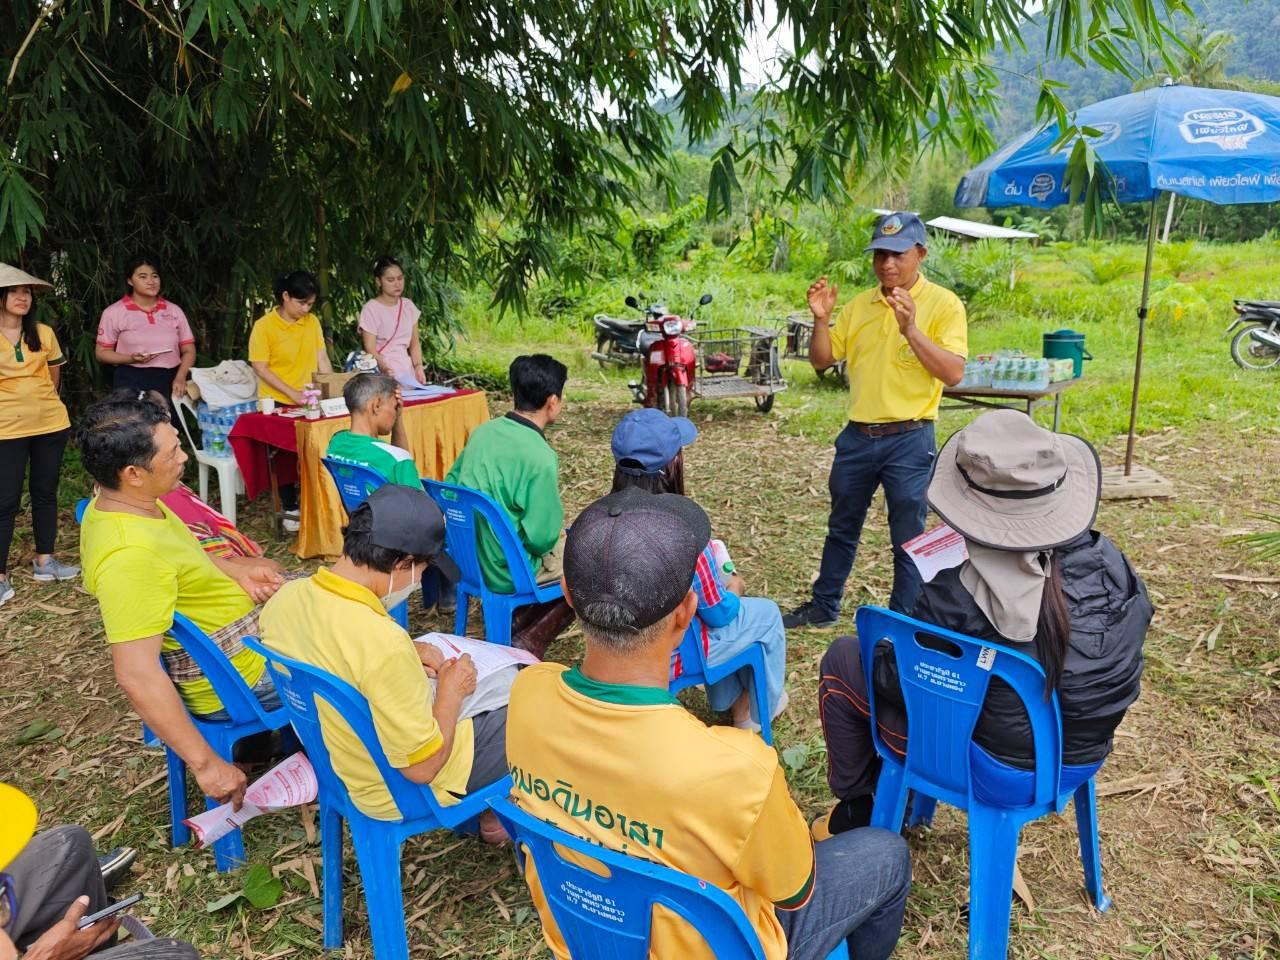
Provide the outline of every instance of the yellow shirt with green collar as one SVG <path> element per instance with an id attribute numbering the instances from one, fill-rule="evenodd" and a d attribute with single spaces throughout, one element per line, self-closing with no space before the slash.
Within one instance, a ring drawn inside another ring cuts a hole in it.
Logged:
<path id="1" fill-rule="evenodd" d="M 523 669 L 513 685 L 507 721 L 507 755 L 513 780 L 512 799 L 530 813 L 591 842 L 682 871 L 727 891 L 740 905 L 761 940 L 767 960 L 786 958 L 786 939 L 774 909 L 797 909 L 808 901 L 814 883 L 814 856 L 807 824 L 790 795 L 776 752 L 753 733 L 724 726 L 709 727 L 687 712 L 665 689 L 601 683 L 560 664 L 544 663 Z M 660 906 L 653 918 L 650 958 L 715 959 L 696 929 Z M 529 864 L 525 877 L 542 920 L 547 945 L 559 960 L 569 956 L 543 896 L 535 867 Z"/>
<path id="2" fill-rule="evenodd" d="M 879 285 L 858 295 L 840 311 L 831 332 L 832 356 L 837 360 L 846 360 L 850 394 L 848 420 L 860 423 L 884 423 L 911 420 L 934 420 L 937 416 L 944 384 L 926 370 L 900 331 L 893 307 L 887 302 Z M 916 305 L 916 327 L 942 349 L 965 358 L 968 353 L 966 313 L 964 305 L 954 293 L 919 274 L 909 292 Z"/>
<path id="3" fill-rule="evenodd" d="M 260 616 L 261 639 L 267 647 L 285 656 L 314 665 L 353 685 L 368 701 L 379 740 L 390 764 L 399 769 L 424 761 L 444 747 L 443 734 L 433 714 L 432 690 L 410 636 L 391 619 L 378 597 L 364 587 L 323 568 L 310 578 L 288 582 L 265 604 Z M 319 706 L 321 725 L 333 768 L 343 780 L 356 806 L 372 818 L 390 820 L 401 816 L 381 775 L 359 738 L 336 710 L 322 702 Z M 474 747 L 472 720 L 464 719 L 456 726 L 451 754 L 430 785 L 441 805 L 452 805 L 463 795 L 471 772 Z"/>

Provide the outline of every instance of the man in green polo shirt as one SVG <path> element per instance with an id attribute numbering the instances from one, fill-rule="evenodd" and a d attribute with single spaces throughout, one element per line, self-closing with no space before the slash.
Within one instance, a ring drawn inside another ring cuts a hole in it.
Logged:
<path id="1" fill-rule="evenodd" d="M 447 476 L 445 481 L 488 494 L 503 508 L 510 518 L 539 583 L 552 583 L 560 579 L 565 517 L 558 486 L 559 457 L 546 440 L 544 430 L 561 414 L 567 367 L 547 354 L 518 356 L 509 368 L 514 410 L 475 429 Z M 546 647 L 573 619 L 573 611 L 561 600 L 519 608 L 513 618 L 513 643 L 542 657 Z M 515 588 L 500 543 L 487 529 L 483 529 L 477 543 L 480 565 L 489 589 L 508 594 Z"/>
<path id="2" fill-rule="evenodd" d="M 408 442 L 401 415 L 400 387 L 392 377 L 376 373 L 361 373 L 350 379 L 344 387 L 343 395 L 351 420 L 351 428 L 334 435 L 326 451 L 326 457 L 366 467 L 378 473 L 390 483 L 422 490 L 422 484 L 414 459 L 408 448 Z M 434 566 L 423 579 L 423 604 L 429 609 L 434 603 L 441 614 L 451 614 L 456 608 L 455 586 Z M 390 444 L 380 439 L 390 434 Z"/>
<path id="3" fill-rule="evenodd" d="M 400 415 L 401 405 L 398 385 L 393 378 L 377 373 L 361 373 L 349 380 L 342 391 L 351 420 L 351 428 L 335 434 L 326 451 L 326 457 L 366 467 L 375 471 L 392 483 L 421 489 L 421 481 L 406 439 Z M 384 442 L 380 438 L 391 434 L 391 443 Z"/>

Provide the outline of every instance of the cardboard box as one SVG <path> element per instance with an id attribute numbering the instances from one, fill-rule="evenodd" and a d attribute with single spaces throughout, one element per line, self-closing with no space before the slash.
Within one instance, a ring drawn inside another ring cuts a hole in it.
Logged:
<path id="1" fill-rule="evenodd" d="M 320 391 L 321 399 L 341 398 L 344 386 L 357 373 L 328 373 L 314 372 L 311 381 Z"/>

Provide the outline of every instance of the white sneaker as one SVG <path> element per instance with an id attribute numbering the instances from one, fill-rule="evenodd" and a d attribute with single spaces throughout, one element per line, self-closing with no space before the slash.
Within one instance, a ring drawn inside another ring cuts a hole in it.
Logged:
<path id="1" fill-rule="evenodd" d="M 286 511 L 282 520 L 282 526 L 285 531 L 297 533 L 300 529 L 300 516 L 299 511 L 295 510 Z"/>
<path id="2" fill-rule="evenodd" d="M 15 597 L 15 591 L 10 580 L 6 579 L 0 582 L 0 607 Z"/>
<path id="3" fill-rule="evenodd" d="M 735 728 L 748 730 L 757 733 L 761 732 L 761 725 L 749 717 L 749 713 L 747 719 L 732 722 Z M 787 708 L 789 704 L 789 696 L 784 688 L 775 709 L 771 719 L 775 719 L 783 713 Z"/>

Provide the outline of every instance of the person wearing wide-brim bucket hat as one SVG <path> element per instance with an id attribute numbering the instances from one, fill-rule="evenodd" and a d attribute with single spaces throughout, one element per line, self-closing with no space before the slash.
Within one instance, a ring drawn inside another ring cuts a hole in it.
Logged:
<path id="1" fill-rule="evenodd" d="M 35 805 L 25 792 L 0 782 L 0 890 L 0 960 L 16 960 L 18 947 L 29 957 L 55 957 L 77 960 L 91 955 L 97 960 L 198 960 L 200 953 L 188 943 L 152 937 L 139 920 L 125 916 L 106 918 L 79 930 L 79 920 L 108 906 L 108 891 L 127 871 L 137 852 L 124 846 L 102 856 L 96 855 L 92 837 L 82 826 L 58 825 L 35 833 L 38 817 Z M 121 925 L 134 935 L 134 939 L 112 946 Z"/>
<path id="2" fill-rule="evenodd" d="M 1097 454 L 1083 438 L 1047 431 L 1020 411 L 986 412 L 952 437 L 939 453 L 928 491 L 929 506 L 964 538 L 969 558 L 926 583 L 911 616 L 991 644 L 1010 646 L 1037 659 L 1046 673 L 1046 692 L 1057 691 L 1063 717 L 1063 793 L 1092 776 L 1110 752 L 1113 733 L 1140 690 L 1143 646 L 1153 611 L 1145 586 L 1119 549 L 1093 527 L 1098 508 L 1101 472 Z M 839 801 L 822 826 L 835 832 L 866 822 L 878 772 L 867 714 L 865 682 L 856 638 L 839 638 L 822 658 L 820 700 L 829 756 L 829 782 Z M 974 791 L 1004 804 L 1029 801 L 1034 754 L 1026 711 L 1012 690 L 994 678 L 973 736 Z M 889 746 L 905 752 L 907 728 L 895 661 L 885 645 L 877 649 L 875 670 L 877 722 Z"/>
<path id="3" fill-rule="evenodd" d="M 14 598 L 16 592 L 8 571 L 8 557 L 24 484 L 30 466 L 29 488 L 35 544 L 33 575 L 37 581 L 59 581 L 75 578 L 80 568 L 61 563 L 53 555 L 57 532 L 57 493 L 64 450 L 70 433 L 69 415 L 59 395 L 61 365 L 66 361 L 53 330 L 34 318 L 35 294 L 53 289 L 50 284 L 11 265 L 0 263 L 0 606 Z"/>

